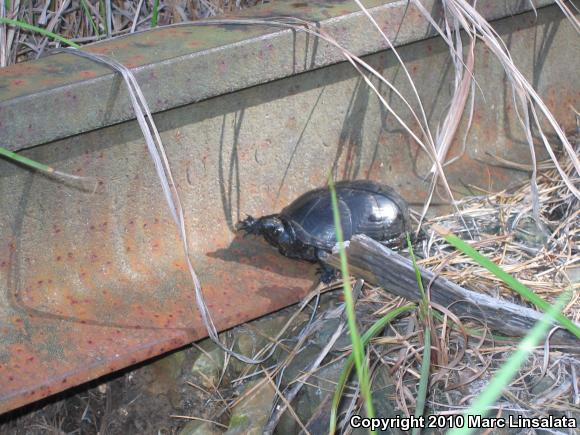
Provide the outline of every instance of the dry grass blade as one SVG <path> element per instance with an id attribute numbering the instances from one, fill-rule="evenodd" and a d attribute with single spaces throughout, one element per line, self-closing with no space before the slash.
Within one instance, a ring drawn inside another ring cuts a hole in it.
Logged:
<path id="1" fill-rule="evenodd" d="M 429 128 L 426 114 L 420 97 L 414 82 L 405 64 L 399 55 L 393 44 L 372 16 L 359 0 L 355 0 L 356 3 L 386 42 L 393 53 L 396 57 L 403 70 L 408 81 L 412 88 L 414 95 L 417 100 L 426 135 L 428 144 L 433 145 L 434 141 Z"/>
<path id="2" fill-rule="evenodd" d="M 456 55 L 452 54 L 452 58 L 455 69 L 455 79 L 454 90 L 449 109 L 446 115 L 442 125 L 436 138 L 437 159 L 441 162 L 444 162 L 454 137 L 459 127 L 465 108 L 470 91 L 473 93 L 473 80 L 472 73 L 474 69 L 475 61 L 475 38 L 471 37 L 471 41 L 469 47 L 465 64 L 463 62 L 463 51 L 461 35 L 458 29 L 458 23 L 454 19 L 455 49 Z M 474 107 L 472 103 L 471 107 L 468 125 L 466 126 L 465 137 L 468 134 Z M 446 19 L 446 29 L 447 37 L 451 39 L 451 31 Z M 431 172 L 435 174 L 436 168 L 432 167 Z M 445 162 L 446 165 L 450 163 L 455 159 Z"/>
<path id="3" fill-rule="evenodd" d="M 241 355 L 224 346 L 219 339 L 218 333 L 204 299 L 200 282 L 192 264 L 183 210 L 179 195 L 163 145 L 144 96 L 134 76 L 130 70 L 115 60 L 107 56 L 95 54 L 74 49 L 59 49 L 58 51 L 72 54 L 89 59 L 108 66 L 121 74 L 127 86 L 136 117 L 145 139 L 158 176 L 160 181 L 165 198 L 181 238 L 186 261 L 194 287 L 196 303 L 209 336 L 221 349 L 246 363 L 256 364 L 263 361 Z"/>
<path id="4" fill-rule="evenodd" d="M 46 27 L 46 30 L 51 31 L 49 32 L 54 32 L 58 25 L 61 20 L 64 13 L 69 6 L 70 0 L 64 0 L 59 6 L 55 13 Z M 46 36 L 39 45 L 37 49 L 36 58 L 38 59 L 43 53 L 47 44 L 48 44 L 49 40 Z"/>
<path id="5" fill-rule="evenodd" d="M 13 49 L 16 40 L 16 45 L 19 44 L 17 40 L 19 35 L 20 29 L 12 26 L 8 26 L 3 23 L 0 26 L 0 68 L 4 67 L 15 61 L 16 57 Z M 0 18 L 5 18 L 12 19 L 18 16 L 20 8 L 20 0 L 15 0 L 10 2 L 2 1 L 0 3 Z"/>
<path id="6" fill-rule="evenodd" d="M 6 24 L 0 24 L 0 67 L 5 67 L 7 64 L 7 41 L 6 32 L 7 28 Z M 0 18 L 6 18 L 6 5 L 4 1 L 0 1 Z"/>
<path id="7" fill-rule="evenodd" d="M 291 406 L 290 401 L 283 394 L 279 389 L 269 372 L 264 370 L 267 380 L 272 386 L 275 390 L 277 395 L 283 403 L 284 410 L 288 409 L 294 420 L 298 423 L 301 428 L 303 433 L 310 435 L 310 433 L 304 425 L 297 414 L 293 407 Z M 272 435 L 275 425 L 274 423 L 274 427 L 270 428 L 270 421 L 266 426 L 263 431 L 263 435 Z M 278 419 L 274 422 L 277 423 Z"/>
<path id="8" fill-rule="evenodd" d="M 580 34 L 580 23 L 573 11 L 571 11 L 567 4 L 562 0 L 554 0 L 555 2 L 560 8 L 564 14 L 568 19 L 576 31 Z M 571 0 L 570 3 L 577 13 L 578 9 Z"/>
<path id="9" fill-rule="evenodd" d="M 136 8 L 135 9 L 135 15 L 133 19 L 133 24 L 132 22 L 130 33 L 134 33 L 136 29 L 139 15 L 143 4 L 143 0 L 139 0 L 139 2 Z"/>
<path id="10" fill-rule="evenodd" d="M 111 37 L 112 29 L 112 15 L 111 0 L 105 0 L 105 25 L 106 35 L 109 39 Z"/>
<path id="11" fill-rule="evenodd" d="M 438 25 L 419 0 L 412 2 L 437 31 L 449 46 L 455 67 L 456 77 L 455 90 L 450 107 L 436 142 L 437 153 L 436 160 L 441 163 L 445 158 L 449 146 L 461 119 L 469 91 L 471 76 L 467 74 L 462 74 L 463 66 L 471 74 L 473 67 L 473 50 L 476 38 L 481 39 L 496 56 L 504 68 L 512 85 L 515 109 L 529 144 L 532 161 L 531 187 L 532 191 L 532 204 L 533 214 L 537 217 L 540 206 L 537 183 L 537 167 L 531 127 L 532 123 L 536 126 L 542 142 L 564 181 L 572 193 L 579 198 L 580 192 L 575 185 L 558 164 L 558 160 L 541 127 L 536 105 L 549 122 L 570 156 L 578 174 L 580 174 L 580 164 L 566 136 L 551 113 L 535 91 L 515 66 L 507 48 L 486 20 L 476 11 L 475 7 L 463 0 L 444 0 L 445 33 Z M 458 30 L 459 26 L 463 27 L 471 39 L 471 46 L 466 65 L 460 57 L 461 43 Z M 428 197 L 423 209 L 420 220 L 421 223 L 435 191 L 438 174 L 442 173 L 435 168 L 431 169 L 433 176 Z M 456 39 L 455 47 L 451 44 L 452 34 L 448 23 L 452 21 Z M 557 2 L 568 17 L 572 15 L 566 5 L 559 1 Z M 573 15 L 570 19 L 576 29 L 578 22 Z M 470 126 L 473 109 L 472 104 L 468 123 Z"/>
<path id="12" fill-rule="evenodd" d="M 432 173 L 429 191 L 419 219 L 419 228 L 424 220 L 433 198 L 439 179 L 441 181 L 449 199 L 454 208 L 458 212 L 452 190 L 448 182 L 443 169 L 447 153 L 461 121 L 468 95 L 473 92 L 473 84 L 474 48 L 475 42 L 473 37 L 466 65 L 462 58 L 462 45 L 458 30 L 458 25 L 455 18 L 455 26 L 456 44 L 452 44 L 452 35 L 447 24 L 446 28 L 447 32 L 443 32 L 423 6 L 417 1 L 413 2 L 423 15 L 438 31 L 448 46 L 455 66 L 456 80 L 455 91 L 440 134 L 437 135 L 436 141 L 433 139 L 422 102 L 413 80 L 409 72 L 393 44 L 365 7 L 359 1 L 355 0 L 357 4 L 381 35 L 387 43 L 399 62 L 412 88 L 414 95 L 418 102 L 422 118 L 422 123 L 411 110 L 425 138 L 425 144 L 418 139 L 408 128 L 409 132 L 433 162 Z M 465 143 L 471 122 L 474 108 L 472 100 L 469 119 L 464 138 Z M 375 91 L 383 104 L 388 108 L 386 101 L 380 96 L 371 83 L 367 79 L 367 84 Z M 404 125 L 403 121 L 395 115 L 398 121 Z M 406 100 L 401 96 L 406 105 L 410 107 Z M 466 229 L 468 224 L 464 223 Z"/>
<path id="13" fill-rule="evenodd" d="M 578 217 L 580 202 L 569 191 L 554 165 L 551 161 L 551 167 L 538 174 L 538 192 L 540 200 L 539 221 L 533 219 L 533 212 L 526 200 L 531 195 L 531 186 L 527 185 L 513 191 L 462 200 L 458 205 L 466 221 L 470 223 L 472 232 L 478 236 L 478 241 L 471 244 L 506 270 L 543 298 L 550 300 L 570 286 L 580 289 L 580 284 L 571 283 L 567 272 L 575 267 L 580 259 L 578 250 L 580 233 Z M 425 265 L 445 264 L 445 268 L 440 275 L 462 285 L 489 293 L 493 288 L 503 296 L 513 299 L 507 287 L 489 272 L 464 256 L 451 253 L 447 244 L 437 238 L 424 245 L 424 254 L 427 258 L 421 262 Z M 576 296 L 563 310 L 571 318 L 578 318 L 580 307 Z M 431 220 L 461 231 L 454 216 L 448 215 Z M 560 164 L 571 179 L 574 167 L 567 155 L 562 156 Z"/>
<path id="14" fill-rule="evenodd" d="M 531 117 L 545 148 L 567 186 L 576 197 L 580 200 L 580 192 L 570 178 L 561 167 L 553 149 L 542 129 L 536 107 L 538 107 L 543 116 L 549 123 L 560 140 L 575 169 L 576 176 L 580 175 L 580 160 L 575 152 L 566 135 L 551 112 L 531 85 L 515 65 L 505 44 L 489 23 L 483 18 L 471 4 L 464 0 L 444 0 L 448 9 L 459 21 L 467 32 L 472 28 L 477 29 L 477 35 L 494 54 L 502 65 L 512 86 L 515 95 L 519 100 L 520 105 L 519 110 L 524 112 L 524 118 L 520 119 L 528 140 L 533 159 L 534 157 L 534 146 L 530 130 L 530 121 L 527 116 L 528 107 L 531 114 Z"/>

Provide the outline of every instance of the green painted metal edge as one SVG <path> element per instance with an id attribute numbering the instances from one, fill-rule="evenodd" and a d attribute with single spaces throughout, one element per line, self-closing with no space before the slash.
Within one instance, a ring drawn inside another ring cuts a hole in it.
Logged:
<path id="1" fill-rule="evenodd" d="M 153 112 L 166 110 L 336 63 L 344 59 L 338 50 L 306 34 L 276 27 L 220 24 L 212 26 L 188 26 L 161 28 L 90 45 L 85 50 L 107 54 L 133 69 Z M 0 70 L 0 145 L 15 151 L 132 119 L 134 115 L 122 83 L 106 68 L 68 54 L 56 54 L 38 60 L 15 65 Z M 282 1 L 249 11 L 253 17 L 293 16 L 312 21 L 355 54 L 363 55 L 386 49 L 386 45 L 352 1 L 338 1 L 329 2 L 308 2 Z M 399 46 L 431 37 L 435 32 L 415 7 L 404 1 L 374 1 L 365 2 L 385 32 Z M 530 2 L 498 2 L 494 0 L 484 0 L 477 3 L 481 14 L 491 20 L 529 11 L 532 7 Z M 439 6 L 438 0 L 428 0 L 423 3 L 436 17 Z M 536 7 L 552 4 L 550 0 L 538 0 Z"/>

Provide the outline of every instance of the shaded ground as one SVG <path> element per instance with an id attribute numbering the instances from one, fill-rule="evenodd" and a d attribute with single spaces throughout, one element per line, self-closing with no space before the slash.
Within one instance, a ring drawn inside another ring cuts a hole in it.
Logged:
<path id="1" fill-rule="evenodd" d="M 203 410 L 204 406 L 198 393 L 184 382 L 186 370 L 179 362 L 192 357 L 195 350 L 189 349 L 171 355 L 125 373 L 60 394 L 55 397 L 0 417 L 0 434 L 82 433 L 87 434 L 158 433 L 176 433 L 185 425 L 185 421 L 169 417 L 173 414 L 190 414 L 195 410 Z"/>

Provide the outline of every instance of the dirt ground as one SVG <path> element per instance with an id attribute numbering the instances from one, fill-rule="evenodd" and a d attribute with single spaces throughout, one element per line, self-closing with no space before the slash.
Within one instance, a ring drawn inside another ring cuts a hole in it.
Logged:
<path id="1" fill-rule="evenodd" d="M 186 384 L 184 378 L 187 372 L 177 363 L 188 357 L 193 358 L 194 349 L 188 349 L 156 360 L 115 376 L 102 379 L 0 417 L 0 434 L 13 434 L 77 433 L 88 434 L 154 433 L 167 434 L 177 433 L 188 422 L 184 419 L 172 418 L 171 415 L 191 415 L 194 409 L 199 416 L 199 411 L 207 408 L 199 391 Z"/>

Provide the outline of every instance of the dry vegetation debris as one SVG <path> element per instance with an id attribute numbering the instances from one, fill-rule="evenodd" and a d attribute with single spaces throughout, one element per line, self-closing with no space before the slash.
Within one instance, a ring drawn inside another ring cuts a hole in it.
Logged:
<path id="1" fill-rule="evenodd" d="M 0 2 L 0 16 L 29 23 L 46 29 L 81 45 L 150 28 L 153 14 L 154 1 L 100 0 L 34 0 L 28 1 L 15 0 L 8 2 Z M 265 2 L 260 0 L 159 0 L 157 24 L 160 26 L 209 18 L 235 12 Z M 0 24 L 0 66 L 6 66 L 10 64 L 38 58 L 48 49 L 59 47 L 60 43 L 42 35 L 16 27 L 7 27 Z"/>

